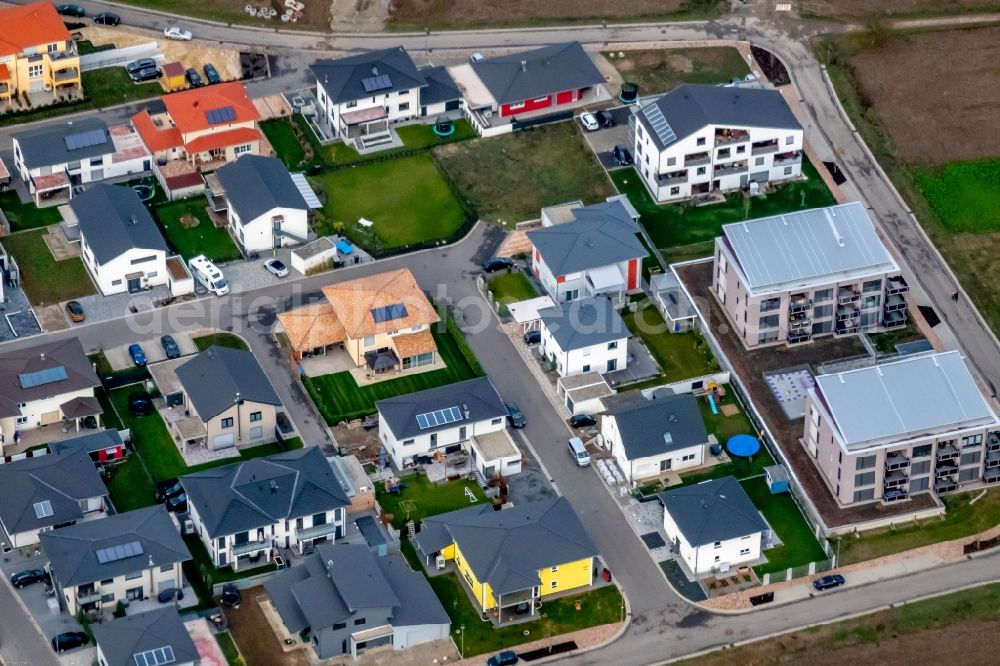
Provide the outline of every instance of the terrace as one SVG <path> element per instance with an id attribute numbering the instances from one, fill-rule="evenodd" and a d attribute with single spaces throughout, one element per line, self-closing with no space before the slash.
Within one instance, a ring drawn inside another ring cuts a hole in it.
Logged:
<path id="1" fill-rule="evenodd" d="M 886 282 L 886 293 L 890 295 L 906 293 L 909 290 L 907 282 L 901 275 L 897 275 L 888 278 Z"/>
<path id="2" fill-rule="evenodd" d="M 777 138 L 772 140 L 753 143 L 751 149 L 751 155 L 755 156 L 774 153 L 778 151 L 779 147 Z"/>
<path id="3" fill-rule="evenodd" d="M 859 301 L 861 295 L 860 291 L 853 287 L 847 286 L 841 286 L 838 291 L 838 304 L 843 305 Z"/>
<path id="4" fill-rule="evenodd" d="M 773 159 L 774 166 L 781 166 L 802 163 L 802 155 L 801 151 L 792 151 L 775 155 Z"/>
<path id="5" fill-rule="evenodd" d="M 701 152 L 699 153 L 689 154 L 684 156 L 684 167 L 707 165 L 711 162 L 711 157 L 709 152 Z"/>
<path id="6" fill-rule="evenodd" d="M 662 174 L 658 174 L 656 178 L 657 182 L 663 185 L 667 185 L 682 184 L 688 181 L 687 170 L 682 170 L 680 171 L 675 171 Z"/>
<path id="7" fill-rule="evenodd" d="M 714 144 L 716 147 L 745 142 L 749 140 L 749 133 L 744 130 L 724 128 L 717 128 L 715 132 L 715 137 Z"/>
<path id="8" fill-rule="evenodd" d="M 744 172 L 748 170 L 748 162 L 745 160 L 728 164 L 720 166 L 716 166 L 714 170 L 714 174 L 716 177 Z"/>

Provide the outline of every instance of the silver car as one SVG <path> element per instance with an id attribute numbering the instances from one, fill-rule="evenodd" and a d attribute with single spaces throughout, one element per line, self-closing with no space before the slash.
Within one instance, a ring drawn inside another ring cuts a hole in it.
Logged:
<path id="1" fill-rule="evenodd" d="M 186 41 L 190 41 L 193 36 L 191 32 L 182 28 L 179 26 L 173 25 L 175 26 L 170 26 L 164 29 L 163 33 L 166 38 L 175 40 Z"/>

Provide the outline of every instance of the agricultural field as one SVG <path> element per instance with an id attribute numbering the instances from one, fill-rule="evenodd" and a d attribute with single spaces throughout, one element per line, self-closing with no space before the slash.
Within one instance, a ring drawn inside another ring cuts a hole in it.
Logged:
<path id="1" fill-rule="evenodd" d="M 1000 11 L 1000 3 L 996 0 L 879 0 L 875 2 L 871 0 L 801 0 L 797 3 L 799 12 L 802 16 L 815 16 L 849 20 L 876 17 L 941 16 L 950 16 L 954 14 L 994 11 Z"/>
<path id="2" fill-rule="evenodd" d="M 715 84 L 726 83 L 737 77 L 741 78 L 750 72 L 747 63 L 735 48 L 694 48 L 603 52 L 625 81 L 637 83 L 643 95 L 668 91 L 683 83 Z"/>

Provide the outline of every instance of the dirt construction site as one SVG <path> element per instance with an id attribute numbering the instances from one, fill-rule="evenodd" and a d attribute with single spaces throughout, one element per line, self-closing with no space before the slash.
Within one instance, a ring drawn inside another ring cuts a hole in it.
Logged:
<path id="1" fill-rule="evenodd" d="M 898 17 L 931 13 L 939 15 L 949 15 L 955 13 L 991 10 L 997 9 L 998 3 L 994 0 L 801 0 L 797 5 L 799 13 L 803 13 L 848 20 L 876 16 L 894 16 Z"/>
<path id="2" fill-rule="evenodd" d="M 459 25 L 525 23 L 534 19 L 543 20 L 553 20 L 581 18 L 618 19 L 626 17 L 661 16 L 681 9 L 685 4 L 685 0 L 630 0 L 626 3 L 615 3 L 602 0 L 508 0 L 499 3 L 495 0 L 393 0 L 390 14 L 393 21 L 410 24 L 418 24 L 424 21 L 432 25 L 452 24 Z"/>

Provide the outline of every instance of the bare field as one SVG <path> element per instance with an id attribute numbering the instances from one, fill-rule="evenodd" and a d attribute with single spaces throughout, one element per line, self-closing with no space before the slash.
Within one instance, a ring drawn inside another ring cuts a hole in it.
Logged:
<path id="1" fill-rule="evenodd" d="M 968 160 L 1000 155 L 1000 132 L 994 131 L 1000 123 L 1000 88 L 994 84 L 1000 79 L 1000 26 L 956 31 L 931 32 L 900 37 L 883 48 L 867 50 L 850 58 L 864 103 L 873 108 L 879 124 L 886 132 L 895 148 L 897 159 L 903 162 L 936 165 L 958 160 Z M 972 57 L 956 57 L 960 52 Z"/>
<path id="2" fill-rule="evenodd" d="M 804 0 L 798 3 L 799 11 L 833 18 L 848 19 L 870 18 L 876 16 L 897 16 L 932 15 L 949 16 L 953 14 L 990 11 L 1000 11 L 1000 1 L 996 0 Z"/>
<path id="3" fill-rule="evenodd" d="M 500 2 L 493 0 L 393 0 L 390 23 L 398 27 L 414 26 L 453 27 L 478 25 L 529 24 L 534 21 L 560 21 L 584 19 L 598 19 L 619 20 L 631 18 L 664 16 L 684 9 L 691 4 L 685 0 L 630 0 L 626 3 L 616 3 L 603 0 L 507 0 Z M 703 2 L 693 3 L 698 5 L 715 4 Z"/>
<path id="4" fill-rule="evenodd" d="M 712 84 L 727 83 L 734 77 L 743 77 L 751 71 L 736 48 L 698 48 L 655 50 L 613 51 L 603 53 L 609 62 L 618 70 L 624 80 L 638 83 L 643 94 L 668 91 L 682 83 L 703 83 Z"/>

